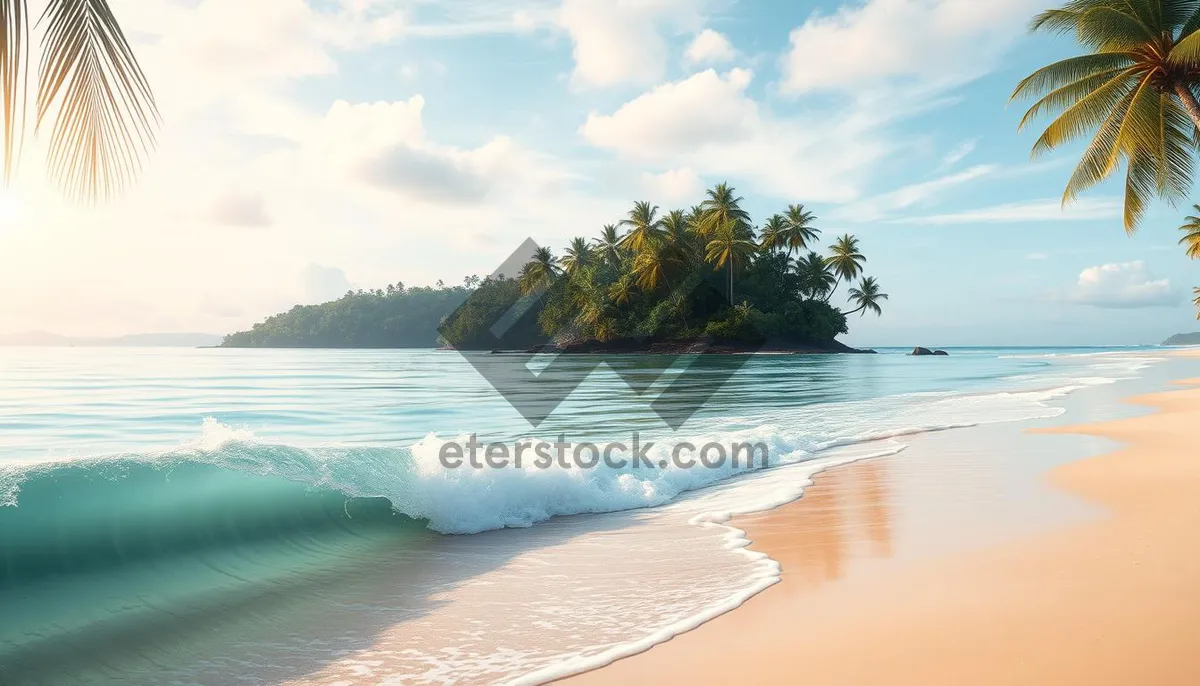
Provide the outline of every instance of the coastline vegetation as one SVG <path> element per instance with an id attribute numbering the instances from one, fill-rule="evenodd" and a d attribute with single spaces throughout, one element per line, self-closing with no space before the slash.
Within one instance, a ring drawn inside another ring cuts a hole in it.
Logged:
<path id="1" fill-rule="evenodd" d="M 595 238 L 574 237 L 558 256 L 546 247 L 538 248 L 517 274 L 484 279 L 469 276 L 460 287 L 405 288 L 402 283 L 384 290 L 351 293 L 329 304 L 296 307 L 225 339 L 226 347 L 430 347 L 441 342 L 462 349 L 491 349 L 497 346 L 491 329 L 506 316 L 514 317 L 504 341 L 511 348 L 533 347 L 549 341 L 561 347 L 594 344 L 644 348 L 657 343 L 706 339 L 733 345 L 763 343 L 817 350 L 840 349 L 834 338 L 848 331 L 847 317 L 882 314 L 882 302 L 888 299 L 877 280 L 862 273 L 867 260 L 856 237 L 847 234 L 836 238 L 825 253 L 816 251 L 821 234 L 815 214 L 796 203 L 755 227 L 734 188 L 720 183 L 696 207 L 664 211 L 647 201 L 637 201 L 622 220 L 604 227 Z M 847 304 L 844 309 L 834 306 L 839 292 Z"/>

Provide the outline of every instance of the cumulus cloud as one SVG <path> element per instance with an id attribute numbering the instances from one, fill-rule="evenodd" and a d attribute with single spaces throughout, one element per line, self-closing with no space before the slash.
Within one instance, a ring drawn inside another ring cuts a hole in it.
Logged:
<path id="1" fill-rule="evenodd" d="M 173 0 L 114 0 L 114 10 L 126 31 L 135 37 L 139 57 L 155 87 L 157 103 L 171 120 L 202 106 L 215 105 L 268 129 L 272 124 L 271 116 L 260 117 L 259 109 L 270 106 L 278 110 L 293 110 L 280 88 L 297 79 L 332 75 L 338 71 L 336 51 L 363 50 L 400 36 L 406 27 L 403 12 L 380 3 L 349 1 L 320 6 L 303 0 L 276 0 L 247 3 L 240 0 L 206 0 L 200 3 L 180 3 Z M 283 125 L 285 121 L 273 121 L 276 127 Z"/>
<path id="2" fill-rule="evenodd" d="M 564 0 L 557 16 L 557 25 L 568 33 L 573 43 L 574 68 L 570 81 L 577 87 L 605 87 L 628 83 L 643 84 L 655 83 L 664 76 L 668 58 L 668 47 L 664 32 L 682 30 L 700 23 L 702 0 Z"/>
<path id="3" fill-rule="evenodd" d="M 353 285 L 347 277 L 344 271 L 340 268 L 311 263 L 302 270 L 300 275 L 301 291 L 304 302 L 308 304 L 317 304 L 327 302 L 341 297 L 348 291 L 353 289 Z"/>
<path id="4" fill-rule="evenodd" d="M 580 130 L 584 137 L 597 146 L 614 150 L 634 158 L 663 159 L 697 148 L 747 139 L 760 124 L 758 106 L 743 93 L 753 78 L 753 73 L 745 69 L 734 69 L 722 75 L 711 69 L 694 75 L 682 81 L 663 84 L 623 105 L 611 115 L 590 114 Z"/>
<path id="5" fill-rule="evenodd" d="M 703 181 L 697 173 L 691 168 L 672 169 L 659 174 L 641 173 L 640 178 L 642 188 L 654 202 L 670 203 L 677 204 L 696 200 L 703 193 Z"/>
<path id="6" fill-rule="evenodd" d="M 841 202 L 854 199 L 859 193 L 859 177 L 894 144 L 884 141 L 878 134 L 879 117 L 901 116 L 901 107 L 883 109 L 872 107 L 843 111 L 837 117 L 818 113 L 782 119 L 762 110 L 746 92 L 754 77 L 749 69 L 735 68 L 721 74 L 711 68 L 678 81 L 664 83 L 622 105 L 610 114 L 590 113 L 579 133 L 593 145 L 635 162 L 687 166 L 702 175 L 752 182 L 755 191 L 783 198 Z"/>
<path id="7" fill-rule="evenodd" d="M 1089 267 L 1081 272 L 1076 286 L 1068 295 L 1068 301 L 1100 308 L 1123 309 L 1154 307 L 1171 307 L 1179 304 L 1181 300 L 1181 291 L 1173 286 L 1169 279 L 1154 279 L 1143 260 L 1125 263 L 1115 263 Z"/>
<path id="8" fill-rule="evenodd" d="M 334 103 L 322 121 L 316 125 L 308 142 L 307 159 L 314 173 L 340 172 L 345 179 L 428 204 L 478 204 L 499 187 L 512 188 L 523 186 L 541 187 L 554 181 L 554 172 L 534 153 L 523 148 L 506 136 L 496 136 L 476 148 L 463 148 L 435 143 L 426 135 L 423 125 L 424 98 L 418 95 L 405 101 L 350 104 L 344 101 Z"/>
<path id="9" fill-rule="evenodd" d="M 211 219 L 219 224 L 231 226 L 256 227 L 269 226 L 272 222 L 267 213 L 265 201 L 263 194 L 238 190 L 228 190 L 219 196 L 214 202 L 211 208 L 210 215 Z"/>
<path id="10" fill-rule="evenodd" d="M 685 52 L 685 58 L 692 64 L 722 64 L 733 60 L 736 56 L 736 52 L 732 44 L 723 34 L 711 29 L 705 29 L 696 35 Z"/>
<path id="11" fill-rule="evenodd" d="M 437 202 L 479 202 L 485 197 L 490 187 L 490 180 L 480 170 L 473 167 L 468 160 L 456 155 L 452 156 L 417 149 L 405 144 L 399 144 L 365 161 L 361 169 L 362 178 L 375 186 Z"/>
<path id="12" fill-rule="evenodd" d="M 790 47 L 781 59 L 782 91 L 793 94 L 821 91 L 852 91 L 886 80 L 908 80 L 949 83 L 973 78 L 987 71 L 1018 34 L 1020 27 L 1039 3 L 1034 0 L 870 0 L 861 4 L 845 5 L 831 15 L 815 12 L 804 24 L 790 32 Z"/>

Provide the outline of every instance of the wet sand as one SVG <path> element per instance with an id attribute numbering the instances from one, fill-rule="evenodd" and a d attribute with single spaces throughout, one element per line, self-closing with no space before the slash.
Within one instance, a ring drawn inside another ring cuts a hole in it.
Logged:
<path id="1" fill-rule="evenodd" d="M 1130 399 L 1158 410 L 1154 414 L 1084 426 L 1042 430 L 1120 442 L 1116 451 L 1059 465 L 1023 489 L 990 480 L 984 463 L 943 459 L 940 472 L 890 459 L 855 464 L 819 475 L 802 500 L 772 511 L 735 520 L 759 549 L 782 563 L 783 580 L 736 610 L 644 653 L 570 679 L 573 684 L 681 683 L 848 684 L 1122 684 L 1191 685 L 1200 683 L 1200 441 L 1200 379 L 1178 390 Z M 1026 436 L 1027 440 L 1054 447 L 1061 436 Z"/>

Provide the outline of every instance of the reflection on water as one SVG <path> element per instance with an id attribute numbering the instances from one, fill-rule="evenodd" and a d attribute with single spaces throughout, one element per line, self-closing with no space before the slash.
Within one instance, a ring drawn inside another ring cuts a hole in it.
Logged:
<path id="1" fill-rule="evenodd" d="M 891 557 L 894 549 L 889 464 L 887 460 L 875 459 L 822 473 L 816 479 L 816 484 L 806 490 L 800 505 L 739 520 L 749 531 L 756 548 L 768 551 L 781 565 L 793 591 L 837 580 L 847 575 L 856 562 Z"/>

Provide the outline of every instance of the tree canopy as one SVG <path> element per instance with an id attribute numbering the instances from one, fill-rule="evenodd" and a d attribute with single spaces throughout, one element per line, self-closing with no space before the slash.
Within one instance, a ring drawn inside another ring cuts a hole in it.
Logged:
<path id="1" fill-rule="evenodd" d="M 621 221 L 604 226 L 595 238 L 574 237 L 557 257 L 549 247 L 538 247 L 517 274 L 481 280 L 469 276 L 460 287 L 406 288 L 400 283 L 384 290 L 351 292 L 331 303 L 296 307 L 225 339 L 226 347 L 431 347 L 445 343 L 460 349 L 492 349 L 498 345 L 494 330 L 507 330 L 502 343 L 510 348 L 525 348 L 550 342 L 557 344 L 622 341 L 674 341 L 704 338 L 732 342 L 768 341 L 828 348 L 838 334 L 847 333 L 847 315 L 882 314 L 882 302 L 888 299 L 876 279 L 862 276 L 867 260 L 854 236 L 839 236 L 825 256 L 813 249 L 820 237 L 816 216 L 798 203 L 767 219 L 762 230 L 756 229 L 734 188 L 722 183 L 707 192 L 705 201 L 693 208 L 664 211 L 649 201 L 637 201 Z M 840 283 L 849 285 L 847 312 L 830 303 Z"/>

